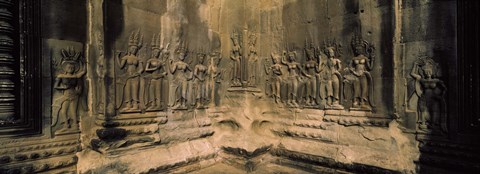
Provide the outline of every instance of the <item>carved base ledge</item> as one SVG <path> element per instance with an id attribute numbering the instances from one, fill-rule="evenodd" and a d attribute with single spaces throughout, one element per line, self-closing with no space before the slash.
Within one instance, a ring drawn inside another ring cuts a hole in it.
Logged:
<path id="1" fill-rule="evenodd" d="M 126 120 L 135 119 L 150 118 L 165 117 L 167 116 L 167 112 L 149 112 L 145 113 L 135 113 L 125 114 L 121 114 L 114 116 L 110 117 L 106 117 L 103 115 L 99 115 L 98 114 L 97 119 L 102 120 Z"/>
<path id="2" fill-rule="evenodd" d="M 321 121 L 303 120 L 299 120 L 293 123 L 294 126 L 309 128 L 317 129 L 326 130 L 331 126 L 334 124 L 332 123 L 326 123 Z"/>
<path id="3" fill-rule="evenodd" d="M 318 141 L 326 143 L 333 143 L 335 142 L 332 138 L 328 137 L 321 133 L 310 132 L 295 130 L 284 129 L 282 130 L 275 130 L 275 129 L 271 131 L 279 136 L 284 136 L 288 137 L 305 139 L 310 140 Z"/>
<path id="4" fill-rule="evenodd" d="M 325 116 L 322 121 L 329 122 L 333 122 L 346 126 L 352 126 L 356 125 L 361 126 L 371 126 L 384 127 L 388 127 L 390 122 L 393 120 L 387 118 L 369 117 L 349 116 L 345 115 L 325 115 Z"/>
<path id="5" fill-rule="evenodd" d="M 238 147 L 224 147 L 226 146 L 221 147 L 224 152 L 228 154 L 233 155 L 247 159 L 249 159 L 254 158 L 267 153 L 271 149 L 273 145 L 266 145 L 257 148 L 253 151 L 249 151 L 245 149 Z"/>
<path id="6" fill-rule="evenodd" d="M 160 136 L 160 144 L 165 144 L 177 142 L 183 142 L 202 138 L 206 138 L 211 136 L 214 135 L 215 131 L 208 127 L 203 128 L 189 129 L 174 132 L 170 132 L 164 131 L 167 133 L 161 133 Z"/>
<path id="7" fill-rule="evenodd" d="M 288 159 L 294 161 L 299 164 L 304 163 L 312 165 L 327 167 L 328 168 L 338 170 L 340 171 L 336 171 L 341 173 L 346 172 L 361 173 L 382 174 L 399 174 L 402 172 L 381 168 L 377 167 L 363 164 L 355 163 L 343 163 L 331 158 L 320 156 L 303 153 L 289 150 L 281 147 L 271 150 L 271 155 L 275 156 Z"/>
<path id="8" fill-rule="evenodd" d="M 258 93 L 262 92 L 261 89 L 254 87 L 244 87 L 246 88 L 240 87 L 231 87 L 226 90 L 229 92 L 251 92 Z"/>
<path id="9" fill-rule="evenodd" d="M 456 158 L 434 155 L 426 154 L 422 154 L 419 159 L 419 160 L 415 162 L 420 165 L 421 171 L 422 172 L 422 169 L 425 165 L 439 169 L 443 169 L 445 173 L 478 173 L 479 170 L 480 172 L 480 163 L 477 159 L 477 161 L 470 161 L 460 158 Z"/>
<path id="10" fill-rule="evenodd" d="M 111 155 L 123 153 L 133 149 L 144 148 L 166 144 L 183 142 L 212 136 L 214 132 L 211 127 L 212 123 L 208 117 L 206 112 L 188 111 L 173 111 L 171 110 L 167 112 L 159 112 L 155 114 L 149 114 L 145 115 L 137 114 L 122 114 L 112 118 L 107 121 L 102 118 L 96 120 L 96 124 L 103 127 L 95 131 L 96 132 L 98 139 L 91 140 L 90 144 L 93 149 L 104 154 Z"/>
<path id="11" fill-rule="evenodd" d="M 61 156 L 70 155 L 74 155 L 75 153 L 80 151 L 81 149 L 80 145 L 74 144 L 75 145 L 67 146 L 50 148 L 25 152 L 21 152 L 10 154 L 5 154 L 0 156 L 0 164 L 4 165 L 11 164 L 16 164 L 20 163 L 31 162 L 37 160 L 51 158 Z"/>
<path id="12" fill-rule="evenodd" d="M 211 153 L 211 154 L 200 156 L 193 157 L 187 158 L 182 161 L 177 162 L 175 163 L 163 165 L 155 168 L 149 169 L 148 171 L 142 172 L 141 173 L 141 174 L 162 173 L 167 173 L 170 171 L 178 170 L 179 168 L 191 165 L 194 165 L 195 163 L 199 163 L 203 161 L 215 158 L 217 156 L 216 153 Z"/>
<path id="13" fill-rule="evenodd" d="M 75 168 L 68 168 L 71 166 L 75 166 L 75 165 L 77 161 L 77 157 L 74 155 L 71 155 L 67 156 L 62 156 L 53 158 L 49 158 L 44 160 L 39 160 L 30 162 L 1 166 L 0 169 L 0 173 L 34 173 L 47 172 L 52 172 L 55 170 L 59 172 L 70 171 L 70 172 L 75 171 Z"/>
<path id="14" fill-rule="evenodd" d="M 480 150 L 473 145 L 465 145 L 461 144 L 453 143 L 443 136 L 432 137 L 428 137 L 429 135 L 421 134 L 423 135 L 419 137 L 417 134 L 417 138 L 420 142 L 419 149 L 421 153 L 420 158 L 416 163 L 422 166 L 426 165 L 435 168 L 439 168 L 449 172 L 476 172 L 480 171 Z"/>
<path id="15" fill-rule="evenodd" d="M 126 119 L 115 119 L 106 121 L 104 120 L 96 120 L 95 123 L 97 126 L 108 127 L 115 127 L 134 126 L 140 125 L 157 124 L 165 124 L 168 120 L 167 118 L 162 116 L 163 117 L 146 118 Z"/>

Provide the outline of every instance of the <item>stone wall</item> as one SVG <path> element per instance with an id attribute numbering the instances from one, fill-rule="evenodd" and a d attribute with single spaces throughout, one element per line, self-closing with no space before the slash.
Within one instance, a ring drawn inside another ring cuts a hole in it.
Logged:
<path id="1" fill-rule="evenodd" d="M 60 0 L 56 1 L 42 1 L 42 90 L 43 120 L 42 133 L 36 136 L 0 137 L 0 173 L 60 172 L 96 173 L 301 173 L 396 173 L 449 172 L 443 165 L 467 172 L 479 168 L 475 155 L 478 151 L 458 137 L 457 111 L 462 108 L 456 105 L 459 83 L 457 77 L 457 21 L 455 1 L 413 0 L 386 1 L 376 0 L 176 0 Z M 460 153 L 453 158 L 468 160 L 457 162 L 447 161 L 456 152 Z"/>

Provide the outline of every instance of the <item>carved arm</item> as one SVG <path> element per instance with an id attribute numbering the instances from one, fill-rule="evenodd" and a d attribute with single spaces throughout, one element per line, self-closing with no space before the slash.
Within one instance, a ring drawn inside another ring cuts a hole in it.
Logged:
<path id="1" fill-rule="evenodd" d="M 123 68 L 126 63 L 126 59 L 122 58 L 121 57 L 122 52 L 120 51 L 115 52 L 117 53 L 115 57 L 117 58 L 115 59 L 117 63 L 120 68 Z"/>
<path id="2" fill-rule="evenodd" d="M 414 65 L 411 72 L 410 73 L 410 74 L 414 79 L 419 80 L 422 78 L 418 73 L 418 62 L 416 61 L 415 60 Z"/>
<path id="3" fill-rule="evenodd" d="M 172 59 L 169 59 L 169 64 L 168 68 L 171 74 L 174 74 L 177 68 L 176 67 L 176 63 L 175 65 Z"/>
<path id="4" fill-rule="evenodd" d="M 306 73 L 304 69 L 300 66 L 297 66 L 297 68 L 301 73 L 302 74 L 307 77 L 309 78 L 313 77 L 312 76 Z"/>
<path id="5" fill-rule="evenodd" d="M 159 68 L 157 67 L 151 67 L 152 58 L 151 60 L 150 58 L 147 62 L 145 69 L 146 72 L 156 71 L 155 70 Z"/>
<path id="6" fill-rule="evenodd" d="M 283 52 L 283 55 L 281 59 L 281 63 L 285 65 L 288 65 L 288 62 L 285 60 L 286 56 L 286 52 Z"/>
<path id="7" fill-rule="evenodd" d="M 370 45 L 367 50 L 368 54 L 369 54 L 368 56 L 369 60 L 367 60 L 367 68 L 370 72 L 373 68 L 375 58 L 375 54 L 374 53 L 375 49 L 373 45 Z"/>
<path id="8" fill-rule="evenodd" d="M 64 90 L 68 88 L 64 87 L 63 87 L 59 84 L 61 84 L 61 78 L 57 78 L 55 79 L 54 88 L 60 90 Z"/>
<path id="9" fill-rule="evenodd" d="M 85 73 L 86 75 L 86 69 L 83 63 L 83 62 L 80 61 L 80 71 L 77 73 L 76 73 L 75 77 L 77 78 L 81 78 Z"/>

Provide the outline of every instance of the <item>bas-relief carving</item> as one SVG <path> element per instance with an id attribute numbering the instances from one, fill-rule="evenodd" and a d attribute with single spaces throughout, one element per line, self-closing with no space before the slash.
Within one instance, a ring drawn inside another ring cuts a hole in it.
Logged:
<path id="1" fill-rule="evenodd" d="M 220 87 L 220 84 L 223 79 L 222 80 L 222 75 L 224 74 L 220 68 L 219 67 L 220 61 L 221 63 L 222 58 L 219 52 L 213 52 L 209 55 L 210 61 L 207 72 L 208 76 L 207 84 L 206 88 L 207 87 L 206 91 L 207 91 L 210 97 L 209 107 L 219 106 L 219 96 L 218 92 Z"/>
<path id="2" fill-rule="evenodd" d="M 193 72 L 194 78 L 193 80 L 195 92 L 195 101 L 193 105 L 198 109 L 204 109 L 209 99 L 207 98 L 208 96 L 206 78 L 208 78 L 208 68 L 204 63 L 204 62 L 206 58 L 206 54 L 202 52 L 198 53 L 197 54 L 197 58 L 198 62 L 195 66 Z"/>
<path id="3" fill-rule="evenodd" d="M 307 41 L 305 41 L 305 46 L 304 50 L 305 50 L 306 61 L 304 65 L 305 72 L 310 76 L 305 79 L 305 105 L 309 107 L 315 107 L 317 104 L 317 82 L 318 76 L 320 71 L 319 62 L 316 58 L 320 58 L 320 55 L 318 55 L 318 51 L 313 45 L 313 43 L 307 44 Z"/>
<path id="4" fill-rule="evenodd" d="M 309 43 L 305 42 L 304 50 L 305 56 L 305 61 L 302 66 L 297 59 L 297 55 L 295 51 L 283 51 L 283 55 L 278 55 L 272 52 L 271 57 L 273 64 L 266 60 L 264 66 L 266 74 L 266 94 L 273 98 L 276 104 L 284 103 L 289 107 L 294 108 L 298 107 L 316 109 L 324 108 L 326 110 L 344 110 L 344 98 L 350 100 L 354 105 L 346 110 L 367 112 L 371 112 L 375 106 L 373 100 L 373 78 L 369 71 L 372 71 L 375 56 L 373 45 L 362 39 L 360 35 L 355 34 L 351 42 L 354 52 L 354 56 L 346 68 L 342 70 L 341 51 L 341 44 L 330 40 L 324 41 L 322 49 L 315 47 L 313 43 Z M 282 95 L 282 91 L 286 91 L 286 101 L 282 101 Z M 282 69 L 286 70 L 284 73 Z"/>
<path id="5" fill-rule="evenodd" d="M 282 66 L 280 63 L 280 55 L 273 53 L 271 53 L 271 57 L 273 64 L 269 66 L 265 63 L 265 68 L 266 74 L 271 76 L 268 81 L 269 85 L 266 86 L 269 87 L 271 91 L 271 97 L 274 98 L 276 104 L 280 104 L 281 102 L 281 83 L 283 83 L 283 77 L 282 79 L 283 74 L 282 70 Z M 264 61 L 268 63 L 268 60 Z"/>
<path id="6" fill-rule="evenodd" d="M 302 80 L 302 75 L 306 76 L 308 78 L 313 78 L 313 77 L 305 72 L 301 65 L 297 61 L 297 55 L 296 51 L 290 51 L 286 52 L 284 51 L 281 61 L 281 63 L 287 66 L 288 70 L 288 74 L 286 79 L 287 85 L 287 102 L 286 104 L 290 107 L 297 108 L 301 105 L 299 105 L 298 88 Z"/>
<path id="7" fill-rule="evenodd" d="M 353 37 L 351 43 L 352 49 L 354 52 L 354 56 L 346 69 L 347 73 L 344 77 L 345 77 L 344 82 L 350 86 L 352 91 L 349 91 L 349 89 L 345 89 L 347 99 L 352 100 L 353 105 L 351 110 L 356 110 L 371 111 L 373 107 L 375 107 L 373 100 L 373 93 L 374 85 L 372 76 L 369 72 L 373 69 L 375 57 L 374 52 L 375 49 L 373 45 L 362 39 L 362 37 L 359 33 L 355 33 Z M 353 95 L 349 95 L 347 94 L 353 92 Z"/>
<path id="8" fill-rule="evenodd" d="M 122 113 L 135 112 L 139 112 L 143 107 L 141 102 L 143 97 L 141 94 L 143 90 L 144 84 L 143 77 L 142 79 L 141 75 L 144 70 L 144 64 L 142 59 L 138 57 L 138 51 L 142 48 L 143 44 L 143 36 L 140 32 L 140 28 L 136 31 L 132 32 L 129 38 L 128 48 L 126 53 L 124 53 L 123 57 L 121 56 L 123 52 L 117 52 L 115 60 L 119 68 L 124 70 L 126 73 L 117 75 L 117 88 L 119 93 L 117 95 L 117 100 L 120 99 L 117 107 Z"/>
<path id="9" fill-rule="evenodd" d="M 146 103 L 147 107 L 146 111 L 159 111 L 164 109 L 163 100 L 164 92 L 163 94 L 164 89 L 163 84 L 165 78 L 167 74 L 166 65 L 166 61 L 170 54 L 168 50 L 170 43 L 164 49 L 161 45 L 160 34 L 156 35 L 154 34 L 152 38 L 151 47 L 151 58 L 147 60 L 145 72 L 150 73 L 145 76 L 147 83 L 146 87 L 148 92 L 145 93 Z"/>
<path id="10" fill-rule="evenodd" d="M 257 47 L 256 49 L 257 38 L 256 34 L 252 33 L 251 35 L 250 33 L 248 46 L 249 44 L 248 53 L 248 74 L 247 72 L 248 78 L 248 86 L 253 87 L 255 87 L 257 84 L 257 71 L 258 67 L 257 66 L 258 62 Z"/>
<path id="11" fill-rule="evenodd" d="M 243 35 L 234 29 L 230 37 L 232 41 L 230 57 L 232 61 L 232 65 L 230 87 L 227 91 L 248 92 L 260 92 L 260 89 L 257 88 L 258 76 L 258 52 L 256 47 L 257 39 L 257 35 L 253 32 L 251 32 L 247 39 L 247 42 L 243 42 Z M 245 33 L 249 33 L 246 30 Z"/>
<path id="12" fill-rule="evenodd" d="M 154 34 L 151 41 L 151 58 L 146 61 L 145 68 L 143 68 L 143 60 L 137 55 L 143 44 L 143 34 L 138 30 L 132 32 L 129 38 L 128 51 L 122 56 L 122 52 L 117 51 L 116 60 L 118 67 L 126 71 L 123 75 L 117 72 L 117 109 L 122 113 L 132 113 L 146 111 L 164 111 L 165 109 L 182 110 L 190 109 L 192 105 L 195 109 L 204 109 L 209 106 L 218 106 L 220 99 L 218 92 L 222 80 L 223 72 L 219 65 L 222 58 L 218 51 L 213 51 L 207 54 L 203 51 L 198 52 L 189 63 L 184 60 L 192 54 L 188 49 L 185 42 L 179 43 L 175 53 L 174 58 L 170 58 L 170 54 L 169 50 L 170 42 L 164 49 L 161 39 L 160 34 Z M 190 62 L 197 62 L 193 67 Z M 251 54 L 257 54 L 254 49 Z M 173 79 L 167 79 L 170 75 Z M 171 92 L 165 93 L 166 89 Z M 165 86 L 166 82 L 170 86 Z"/>
<path id="13" fill-rule="evenodd" d="M 324 59 L 321 59 L 320 67 L 320 95 L 323 100 L 326 100 L 326 104 L 325 109 L 345 109 L 341 104 L 342 99 L 341 95 L 343 90 L 343 85 L 342 80 L 343 78 L 340 72 L 342 67 L 341 62 L 338 58 L 340 55 L 340 50 L 339 45 L 334 40 L 333 42 L 327 41 L 329 42 L 324 42 L 324 46 L 323 50 L 325 57 Z"/>
<path id="14" fill-rule="evenodd" d="M 58 134 L 61 133 L 74 132 L 79 130 L 78 123 L 78 114 L 79 98 L 82 91 L 82 87 L 83 83 L 82 80 L 83 76 L 86 72 L 86 68 L 84 64 L 81 59 L 81 53 L 70 48 L 68 49 L 61 49 L 61 60 L 54 63 L 58 73 L 55 77 L 54 89 L 58 90 L 62 95 L 53 99 L 52 110 L 52 126 L 56 126 L 58 124 L 62 124 L 61 128 L 55 132 Z"/>
<path id="15" fill-rule="evenodd" d="M 423 132 L 439 131 L 440 132 L 447 132 L 447 116 L 445 98 L 446 90 L 446 86 L 443 81 L 439 79 L 441 70 L 439 66 L 431 57 L 420 57 L 413 63 L 413 67 L 410 74 L 414 81 L 415 90 L 409 99 L 408 109 L 417 111 L 418 119 L 418 129 Z"/>
<path id="16" fill-rule="evenodd" d="M 242 64 L 245 60 L 243 58 L 242 51 L 242 47 L 240 44 L 241 35 L 234 31 L 232 34 L 231 38 L 232 42 L 232 48 L 230 58 L 233 62 L 233 68 L 231 76 L 232 77 L 231 81 L 232 87 L 238 87 L 242 85 Z"/>
<path id="17" fill-rule="evenodd" d="M 188 49 L 185 45 L 181 45 L 176 51 L 177 60 L 169 59 L 169 72 L 173 75 L 173 79 L 170 83 L 171 91 L 170 95 L 173 95 L 173 102 L 172 109 L 176 109 L 183 110 L 187 109 L 187 101 L 189 98 L 188 94 L 192 92 L 189 90 L 190 82 L 193 78 L 193 71 L 188 63 L 184 62 L 188 55 Z"/>

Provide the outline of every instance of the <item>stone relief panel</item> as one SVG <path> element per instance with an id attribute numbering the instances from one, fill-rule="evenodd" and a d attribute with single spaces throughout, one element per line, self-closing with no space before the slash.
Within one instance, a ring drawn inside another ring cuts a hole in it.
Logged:
<path id="1" fill-rule="evenodd" d="M 84 91 L 84 76 L 86 73 L 86 64 L 83 58 L 81 47 L 75 46 L 70 46 L 66 48 L 61 48 L 61 42 L 52 41 L 49 43 L 54 43 L 51 50 L 52 58 L 52 71 L 54 75 L 53 86 L 53 93 L 51 113 L 52 113 L 52 120 L 51 122 L 52 130 L 57 135 L 76 133 L 79 132 L 79 118 L 81 114 L 85 113 L 86 105 L 83 100 Z"/>
<path id="2" fill-rule="evenodd" d="M 375 105 L 373 100 L 374 90 L 374 84 L 372 74 L 369 72 L 373 69 L 375 57 L 374 51 L 375 47 L 365 40 L 363 40 L 360 34 L 356 33 L 353 37 L 351 43 L 352 48 L 354 51 L 354 56 L 351 60 L 346 70 L 348 74 L 345 77 L 344 83 L 349 85 L 350 89 L 346 88 L 346 92 L 351 94 L 346 95 L 348 99 L 353 101 L 353 106 L 349 109 L 356 110 L 371 111 Z"/>
<path id="3" fill-rule="evenodd" d="M 326 101 L 325 109 L 345 109 L 342 105 L 343 97 L 343 77 L 341 73 L 342 65 L 342 61 L 339 59 L 341 51 L 341 45 L 334 40 L 331 42 L 327 40 L 324 42 L 323 51 L 323 55 L 318 57 L 324 58 L 320 60 L 320 95 L 321 98 Z"/>
<path id="4" fill-rule="evenodd" d="M 441 79 L 440 69 L 439 64 L 434 61 L 431 57 L 423 56 L 425 57 L 419 57 L 413 64 L 410 75 L 413 79 L 412 84 L 414 87 L 414 91 L 410 96 L 408 102 L 408 109 L 417 112 L 417 122 L 419 131 L 425 133 L 441 133 L 443 134 L 447 132 L 447 124 L 448 120 L 447 113 L 447 109 L 445 99 L 447 89 L 445 84 Z"/>
<path id="5" fill-rule="evenodd" d="M 227 12 L 214 7 L 221 6 L 223 10 L 236 5 L 254 6 L 260 2 L 227 1 L 219 5 L 210 1 L 200 2 L 166 2 L 165 9 L 145 9 L 140 5 L 132 5 L 133 1 L 115 2 L 109 3 L 119 11 L 108 9 L 122 14 L 123 19 L 112 19 L 107 28 L 113 28 L 105 39 L 110 40 L 105 47 L 111 47 L 115 50 L 125 49 L 130 38 L 140 38 L 144 35 L 143 47 L 136 47 L 115 57 L 109 62 L 114 68 L 115 81 L 111 86 L 117 90 L 117 106 L 118 112 L 105 118 L 101 117 L 94 123 L 102 129 L 96 133 L 101 141 L 92 141 L 95 150 L 107 154 L 125 151 L 139 147 L 156 146 L 160 149 L 167 149 L 189 141 L 214 141 L 223 149 L 237 149 L 242 152 L 253 153 L 258 149 L 276 148 L 269 140 L 276 143 L 278 138 L 290 137 L 330 143 L 339 141 L 335 130 L 328 130 L 331 125 L 340 130 L 344 127 L 366 126 L 381 130 L 388 128 L 391 121 L 386 112 L 375 113 L 374 90 L 373 82 L 383 83 L 378 68 L 380 62 L 373 62 L 374 57 L 373 44 L 361 45 L 366 42 L 359 36 L 361 51 L 354 52 L 356 46 L 344 53 L 342 43 L 349 43 L 353 32 L 347 29 L 339 31 L 339 23 L 345 22 L 353 29 L 352 21 L 342 21 L 343 16 L 330 20 L 334 25 L 315 16 L 304 14 L 295 14 L 294 25 L 290 26 L 292 18 L 281 16 L 295 12 L 299 7 L 297 2 L 285 2 L 262 9 L 262 25 L 255 19 L 243 19 L 244 17 L 258 14 L 249 9 L 244 12 Z M 239 145 L 238 140 L 249 142 L 258 135 L 268 140 L 254 141 L 248 145 Z M 370 35 L 380 35 L 365 28 L 363 33 L 373 43 L 377 43 Z M 139 107 L 130 111 L 122 109 L 128 102 Z M 137 58 L 120 65 L 127 54 Z M 125 90 L 128 83 L 135 84 L 134 90 Z M 253 160 L 248 162 L 250 166 L 255 166 Z M 175 156 L 184 151 L 175 151 Z M 221 138 L 211 138 L 219 134 Z M 221 14 L 222 18 L 212 17 Z"/>
<path id="6" fill-rule="evenodd" d="M 183 110 L 187 109 L 187 101 L 190 102 L 192 92 L 190 86 L 191 86 L 191 82 L 193 78 L 193 70 L 188 63 L 185 62 L 185 60 L 189 54 L 188 48 L 184 45 L 180 46 L 182 47 L 177 48 L 176 53 L 176 60 L 170 59 L 169 62 L 169 71 L 173 78 L 170 83 L 171 91 L 170 95 L 173 95 L 172 99 L 173 103 L 172 108 L 177 109 Z"/>
<path id="7" fill-rule="evenodd" d="M 144 109 L 143 96 L 145 83 L 142 74 L 144 71 L 144 63 L 143 58 L 139 58 L 139 52 L 143 45 L 143 34 L 140 33 L 140 29 L 132 32 L 129 38 L 128 47 L 126 52 L 118 51 L 117 50 L 115 60 L 118 66 L 125 73 L 121 74 L 117 74 L 117 108 L 123 113 L 135 112 L 139 112 Z"/>
<path id="8" fill-rule="evenodd" d="M 267 75 L 271 77 L 265 80 L 267 80 L 267 92 L 269 89 L 270 93 L 271 94 L 266 94 L 269 95 L 269 97 L 273 98 L 276 104 L 280 104 L 281 102 L 281 84 L 284 83 L 283 79 L 283 75 L 282 66 L 280 63 L 281 59 L 280 55 L 277 54 L 272 52 L 271 55 L 271 59 L 272 63 L 271 64 L 267 63 L 265 65 L 266 76 Z M 268 60 L 264 61 L 268 63 Z"/>
<path id="9" fill-rule="evenodd" d="M 144 71 L 149 74 L 145 76 L 147 82 L 145 96 L 146 102 L 147 111 L 159 111 L 165 109 L 165 103 L 164 82 L 167 75 L 166 62 L 170 54 L 168 50 L 170 44 L 167 44 L 164 49 L 161 43 L 161 39 L 160 34 L 154 34 L 152 38 L 151 45 L 151 58 L 147 60 L 146 66 Z"/>

